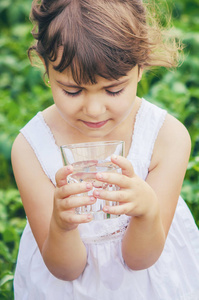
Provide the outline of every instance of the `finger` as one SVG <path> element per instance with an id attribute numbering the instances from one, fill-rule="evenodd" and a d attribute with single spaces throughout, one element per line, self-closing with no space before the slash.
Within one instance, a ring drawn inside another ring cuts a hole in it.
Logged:
<path id="1" fill-rule="evenodd" d="M 98 198 L 109 201 L 113 201 L 121 203 L 126 203 L 128 200 L 130 196 L 130 192 L 128 190 L 112 191 L 108 191 L 100 190 L 96 189 L 95 191 L 94 189 L 93 196 L 96 198 Z"/>
<path id="2" fill-rule="evenodd" d="M 124 189 L 130 188 L 132 183 L 131 182 L 131 178 L 128 177 L 124 175 L 117 173 L 111 173 L 106 172 L 108 173 L 97 173 L 96 176 L 97 180 L 110 184 L 112 184 L 120 187 L 121 188 L 126 188 Z"/>
<path id="3" fill-rule="evenodd" d="M 118 215 L 127 214 L 128 216 L 129 211 L 132 211 L 133 209 L 133 204 L 128 203 L 124 203 L 124 204 L 112 206 L 107 206 L 107 205 L 103 207 L 103 211 L 110 214 Z"/>
<path id="4" fill-rule="evenodd" d="M 62 186 L 56 190 L 56 197 L 60 199 L 66 198 L 73 195 L 81 194 L 85 194 L 85 196 L 87 195 L 89 191 L 91 191 L 93 187 L 91 183 L 83 182 L 81 183 L 76 183 L 66 184 Z"/>
<path id="5" fill-rule="evenodd" d="M 80 207 L 94 204 L 97 200 L 95 197 L 91 196 L 73 196 L 62 200 L 60 203 L 60 206 L 62 210 L 67 210 Z"/>
<path id="6" fill-rule="evenodd" d="M 77 214 L 73 212 L 67 213 L 69 212 L 63 211 L 61 217 L 63 222 L 64 221 L 65 223 L 72 224 L 70 225 L 75 224 L 73 225 L 78 224 L 90 222 L 93 218 L 93 215 L 91 214 Z"/>
<path id="7" fill-rule="evenodd" d="M 111 161 L 114 163 L 122 169 L 122 174 L 128 177 L 133 177 L 135 174 L 133 167 L 130 161 L 126 158 L 121 156 L 113 155 L 112 154 Z"/>
<path id="8" fill-rule="evenodd" d="M 66 184 L 67 184 L 67 176 L 73 172 L 73 170 L 72 166 L 68 165 L 70 166 L 66 166 L 58 170 L 55 176 L 56 184 L 57 187 L 60 187 Z"/>

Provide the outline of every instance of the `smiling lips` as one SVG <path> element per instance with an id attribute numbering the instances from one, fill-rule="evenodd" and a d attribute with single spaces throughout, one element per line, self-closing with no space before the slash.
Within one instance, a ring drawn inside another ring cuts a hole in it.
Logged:
<path id="1" fill-rule="evenodd" d="M 105 125 L 108 121 L 107 119 L 106 121 L 98 122 L 87 122 L 83 121 L 83 123 L 87 126 L 91 128 L 100 128 Z"/>

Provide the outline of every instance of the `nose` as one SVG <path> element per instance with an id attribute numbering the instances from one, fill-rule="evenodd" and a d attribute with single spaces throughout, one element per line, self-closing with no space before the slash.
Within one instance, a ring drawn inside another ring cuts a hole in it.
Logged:
<path id="1" fill-rule="evenodd" d="M 84 114 L 90 117 L 95 118 L 96 118 L 105 113 L 106 109 L 105 103 L 101 97 L 94 96 L 90 95 L 92 96 L 87 96 L 84 103 L 83 110 Z"/>

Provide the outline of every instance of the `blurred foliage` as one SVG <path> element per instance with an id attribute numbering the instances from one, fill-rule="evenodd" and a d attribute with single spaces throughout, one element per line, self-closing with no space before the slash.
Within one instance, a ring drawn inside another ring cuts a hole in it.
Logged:
<path id="1" fill-rule="evenodd" d="M 27 55 L 27 49 L 33 41 L 31 34 L 32 26 L 28 17 L 31 5 L 31 0 L 1 0 L 0 5 L 0 127 L 0 242 L 0 300 L 13 300 L 12 283 L 20 237 L 26 222 L 23 208 L 21 203 L 20 196 L 15 183 L 12 171 L 10 158 L 11 146 L 20 128 L 24 126 L 37 112 L 52 104 L 52 98 L 50 90 L 43 81 L 41 70 L 31 67 Z M 199 43 L 199 7 L 198 0 L 191 1 L 185 0 L 168 1 L 166 6 L 166 1 L 156 1 L 163 12 L 169 9 L 173 16 L 173 28 L 170 33 L 177 35 L 184 43 L 184 61 L 180 67 L 173 71 L 169 71 L 162 68 L 145 72 L 138 88 L 138 94 L 166 109 L 186 126 L 191 135 L 192 143 L 192 150 L 189 164 L 182 190 L 182 195 L 190 208 L 199 227 L 199 107 L 198 103 L 199 97 L 199 59 L 198 55 Z"/>
<path id="2" fill-rule="evenodd" d="M 19 237 L 21 236 L 24 226 L 25 228 L 26 221 L 18 189 L 10 188 L 6 190 L 0 190 L 0 216 L 1 214 L 0 223 L 0 299 L 13 299 L 13 291 L 12 287 L 13 275 L 13 271 L 16 261 L 18 251 L 19 243 Z"/>

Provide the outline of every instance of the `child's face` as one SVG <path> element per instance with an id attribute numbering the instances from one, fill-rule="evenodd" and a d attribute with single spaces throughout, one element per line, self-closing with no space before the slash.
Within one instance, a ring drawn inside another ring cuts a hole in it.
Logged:
<path id="1" fill-rule="evenodd" d="M 125 76 L 118 79 L 120 80 L 108 80 L 98 76 L 96 78 L 96 84 L 87 84 L 77 85 L 73 79 L 69 69 L 61 73 L 54 70 L 52 65 L 50 62 L 49 69 L 49 78 L 55 104 L 61 116 L 74 133 L 80 134 L 82 138 L 93 139 L 107 139 L 113 137 L 116 130 L 121 129 L 121 126 L 132 126 L 133 106 L 136 98 L 137 84 L 141 77 L 142 70 L 138 71 L 138 66 L 136 66 Z"/>

